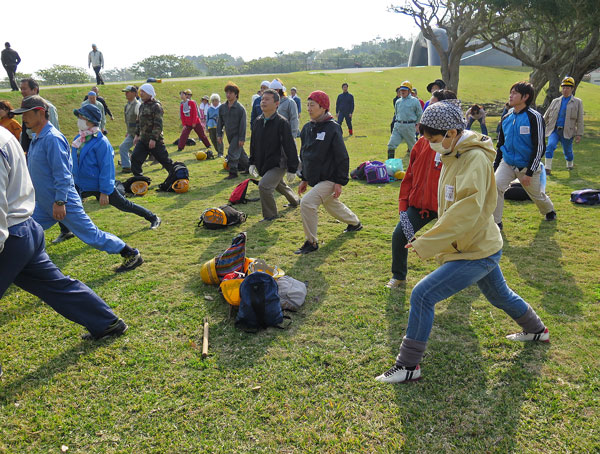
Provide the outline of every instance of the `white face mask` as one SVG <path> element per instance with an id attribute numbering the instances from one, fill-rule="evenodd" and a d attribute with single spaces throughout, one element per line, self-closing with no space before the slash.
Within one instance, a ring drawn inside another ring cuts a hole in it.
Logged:
<path id="1" fill-rule="evenodd" d="M 78 119 L 77 121 L 78 129 L 81 131 L 88 129 L 87 122 L 86 120 L 82 119 Z"/>
<path id="2" fill-rule="evenodd" d="M 452 148 L 451 146 L 447 148 L 443 146 L 443 142 L 447 137 L 447 132 L 441 142 L 433 143 L 430 142 L 430 146 L 432 150 L 438 153 L 442 154 L 446 154 L 450 152 Z"/>

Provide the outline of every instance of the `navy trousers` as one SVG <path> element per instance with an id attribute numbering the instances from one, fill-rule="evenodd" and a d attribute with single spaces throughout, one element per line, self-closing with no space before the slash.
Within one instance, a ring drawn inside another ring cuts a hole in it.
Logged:
<path id="1" fill-rule="evenodd" d="M 338 123 L 341 127 L 344 120 L 346 121 L 346 124 L 349 130 L 353 130 L 352 124 L 352 120 L 349 113 L 342 112 L 338 112 Z"/>
<path id="2" fill-rule="evenodd" d="M 0 299 L 4 294 L 11 283 L 38 297 L 64 317 L 87 328 L 92 335 L 99 335 L 118 319 L 112 310 L 99 296 L 83 283 L 65 276 L 50 259 L 45 250 L 44 231 L 39 224 L 31 218 L 24 222 L 9 228 L 9 236 L 0 255 Z"/>

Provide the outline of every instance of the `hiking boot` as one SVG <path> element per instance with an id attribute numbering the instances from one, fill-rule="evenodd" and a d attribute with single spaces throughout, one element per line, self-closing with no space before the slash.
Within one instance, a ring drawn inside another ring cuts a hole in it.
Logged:
<path id="1" fill-rule="evenodd" d="M 408 368 L 401 366 L 395 365 L 387 371 L 380 375 L 375 378 L 377 381 L 385 383 L 399 383 L 415 381 L 420 380 L 421 376 L 420 364 L 413 368 Z"/>
<path id="2" fill-rule="evenodd" d="M 155 218 L 156 219 L 151 222 L 150 229 L 154 230 L 158 228 L 161 224 L 162 221 L 160 217 L 156 216 Z"/>
<path id="3" fill-rule="evenodd" d="M 273 217 L 268 217 L 264 218 L 258 222 L 265 222 L 272 221 L 276 219 L 277 219 L 278 216 L 271 216 Z"/>
<path id="4" fill-rule="evenodd" d="M 545 220 L 547 221 L 551 221 L 555 220 L 557 216 L 555 211 L 551 211 L 545 215 Z"/>
<path id="5" fill-rule="evenodd" d="M 61 232 L 58 237 L 53 240 L 52 243 L 53 244 L 58 244 L 75 237 L 75 235 L 71 232 L 70 231 L 65 233 Z"/>
<path id="6" fill-rule="evenodd" d="M 127 256 L 123 258 L 123 263 L 114 271 L 118 273 L 126 272 L 134 269 L 144 263 L 143 259 L 141 255 L 137 249 L 134 249 L 134 253 Z"/>
<path id="7" fill-rule="evenodd" d="M 100 340 L 110 336 L 120 336 L 128 329 L 128 325 L 120 318 L 119 319 L 107 327 L 104 332 L 100 334 L 95 336 L 88 332 L 82 335 L 81 338 L 85 340 Z"/>
<path id="8" fill-rule="evenodd" d="M 549 342 L 549 331 L 546 327 L 543 332 L 539 333 L 528 333 L 524 332 L 507 335 L 506 338 L 510 340 L 523 342 L 530 341 Z"/>
<path id="9" fill-rule="evenodd" d="M 349 136 L 352 136 L 353 134 L 353 130 L 349 130 Z"/>
<path id="10" fill-rule="evenodd" d="M 305 242 L 302 247 L 301 247 L 293 253 L 298 254 L 307 254 L 315 251 L 318 250 L 318 243 L 315 243 L 314 245 L 310 242 L 309 241 L 305 241 Z"/>
<path id="11" fill-rule="evenodd" d="M 127 174 L 132 173 L 132 171 L 130 167 L 124 167 L 123 169 L 122 167 L 121 173 L 123 174 Z"/>
<path id="12" fill-rule="evenodd" d="M 402 280 L 394 278 L 391 278 L 385 285 L 386 288 L 390 288 L 391 289 L 399 287 L 407 282 L 405 281 L 407 280 Z"/>
<path id="13" fill-rule="evenodd" d="M 238 177 L 238 174 L 236 173 L 229 173 L 229 174 L 226 178 L 225 176 L 225 180 L 229 180 L 234 179 Z"/>
<path id="14" fill-rule="evenodd" d="M 361 223 L 359 221 L 359 224 L 355 225 L 348 225 L 346 229 L 345 228 L 344 233 L 353 232 L 359 231 L 363 229 L 363 227 Z"/>

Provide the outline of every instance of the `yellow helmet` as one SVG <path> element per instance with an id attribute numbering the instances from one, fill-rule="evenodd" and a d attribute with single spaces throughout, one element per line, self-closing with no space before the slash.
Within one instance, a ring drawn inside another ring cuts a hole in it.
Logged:
<path id="1" fill-rule="evenodd" d="M 218 285 L 220 281 L 219 280 L 216 270 L 216 262 L 215 257 L 203 264 L 200 271 L 200 275 L 202 280 L 205 284 L 213 284 Z"/>
<path id="2" fill-rule="evenodd" d="M 224 298 L 230 305 L 235 306 L 239 306 L 241 301 L 240 290 L 240 286 L 244 279 L 239 278 L 237 279 L 231 279 L 225 280 L 220 284 L 220 288 Z"/>
<path id="3" fill-rule="evenodd" d="M 141 196 L 145 195 L 148 191 L 148 183 L 144 181 L 140 180 L 133 182 L 130 187 L 131 192 L 137 196 Z"/>
<path id="4" fill-rule="evenodd" d="M 223 163 L 223 167 L 225 170 L 229 170 L 229 167 L 227 159 L 225 159 Z"/>
<path id="5" fill-rule="evenodd" d="M 575 87 L 575 83 L 574 78 L 568 76 L 564 78 L 561 83 L 561 87 L 565 86 L 574 87 Z"/>
<path id="6" fill-rule="evenodd" d="M 203 160 L 207 159 L 207 155 L 205 151 L 200 150 L 200 151 L 197 152 L 196 155 L 195 154 L 197 160 Z"/>
<path id="7" fill-rule="evenodd" d="M 402 180 L 405 176 L 405 172 L 400 170 L 399 170 L 394 173 L 394 178 L 398 180 Z"/>
<path id="8" fill-rule="evenodd" d="M 183 193 L 188 192 L 189 188 L 189 180 L 187 179 L 180 179 L 175 181 L 172 185 L 172 189 L 177 193 Z"/>
<path id="9" fill-rule="evenodd" d="M 263 259 L 256 259 L 248 265 L 247 274 L 249 275 L 255 272 L 262 272 L 266 273 L 270 275 L 275 279 L 277 279 L 285 275 L 284 271 L 275 266 L 268 265 Z"/>
<path id="10" fill-rule="evenodd" d="M 401 83 L 400 88 L 407 88 L 412 92 L 413 87 L 411 82 L 407 80 L 406 80 Z"/>

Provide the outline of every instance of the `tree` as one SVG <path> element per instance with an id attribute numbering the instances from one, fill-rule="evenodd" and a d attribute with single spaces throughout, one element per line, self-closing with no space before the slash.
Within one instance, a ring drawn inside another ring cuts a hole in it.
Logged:
<path id="1" fill-rule="evenodd" d="M 181 77 L 189 77 L 196 76 L 201 74 L 191 61 L 181 56 L 169 54 L 149 57 L 134 64 L 131 69 L 137 77 L 143 78 L 154 77 L 158 78 Z"/>
<path id="2" fill-rule="evenodd" d="M 136 75 L 131 68 L 112 68 L 114 69 L 107 70 L 102 73 L 103 79 L 106 81 L 128 81 L 136 79 Z"/>
<path id="3" fill-rule="evenodd" d="M 460 61 L 463 54 L 469 51 L 474 51 L 482 47 L 481 43 L 477 38 L 484 26 L 494 19 L 494 14 L 483 0 L 430 0 L 426 1 L 412 0 L 406 0 L 404 6 L 390 6 L 389 10 L 412 18 L 426 39 L 430 40 L 440 57 L 441 72 L 442 78 L 446 83 L 448 89 L 457 92 L 459 81 Z M 445 30 L 447 37 L 447 47 L 441 37 L 435 33 L 434 28 Z"/>
<path id="4" fill-rule="evenodd" d="M 54 65 L 47 69 L 38 70 L 36 73 L 43 79 L 44 84 L 49 85 L 55 85 L 74 84 L 90 82 L 91 79 L 89 74 L 83 68 L 66 65 Z"/>
<path id="5" fill-rule="evenodd" d="M 600 20 L 597 14 L 597 2 L 588 0 L 490 0 L 490 6 L 497 8 L 499 19 L 482 31 L 482 38 L 496 49 L 513 56 L 534 69 L 529 78 L 535 89 L 536 98 L 548 82 L 549 86 L 540 110 L 545 110 L 553 99 L 559 95 L 561 79 L 568 75 L 575 79 L 576 87 L 586 73 L 600 66 Z M 522 33 L 514 33 L 516 18 L 520 22 Z"/>

